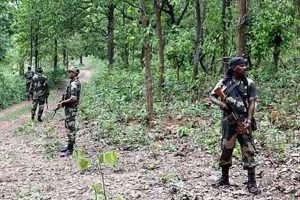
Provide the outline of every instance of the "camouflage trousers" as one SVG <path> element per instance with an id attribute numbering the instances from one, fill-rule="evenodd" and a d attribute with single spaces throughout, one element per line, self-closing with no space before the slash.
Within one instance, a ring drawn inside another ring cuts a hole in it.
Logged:
<path id="1" fill-rule="evenodd" d="M 256 167 L 256 164 L 254 156 L 255 156 L 255 151 L 253 146 L 251 143 L 252 137 L 252 133 L 251 129 L 249 134 L 241 134 L 237 132 L 237 126 L 235 122 L 230 122 L 227 120 L 223 120 L 222 123 L 222 133 L 221 146 L 222 152 L 219 163 L 220 167 L 225 166 L 231 166 L 232 164 L 232 154 L 235 147 L 236 142 L 236 138 L 237 139 L 240 145 L 242 154 L 243 168 L 246 169 L 252 168 Z"/>
<path id="2" fill-rule="evenodd" d="M 30 100 L 30 96 L 31 96 L 30 92 L 30 88 L 31 82 L 26 82 L 26 96 L 27 100 Z"/>
<path id="3" fill-rule="evenodd" d="M 43 113 L 44 110 L 45 98 L 39 97 L 37 98 L 33 98 L 33 100 L 31 112 L 32 115 L 35 115 L 37 108 L 38 105 L 39 107 L 38 112 L 38 116 L 41 117 Z"/>
<path id="4" fill-rule="evenodd" d="M 70 144 L 74 144 L 75 142 L 76 129 L 75 124 L 75 120 L 77 113 L 77 107 L 65 107 L 65 126 L 68 130 L 67 135 L 68 139 L 68 143 Z"/>

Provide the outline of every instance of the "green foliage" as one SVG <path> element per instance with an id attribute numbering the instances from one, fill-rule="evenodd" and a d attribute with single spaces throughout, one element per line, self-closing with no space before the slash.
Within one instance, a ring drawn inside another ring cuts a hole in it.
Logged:
<path id="1" fill-rule="evenodd" d="M 35 128 L 36 122 L 34 121 L 31 121 L 27 122 L 27 123 L 23 125 L 19 125 L 15 130 L 14 128 L 14 133 L 16 136 L 31 135 L 34 133 L 35 133 Z"/>
<path id="2" fill-rule="evenodd" d="M 116 166 L 118 163 L 118 157 L 117 152 L 113 151 L 109 152 L 101 153 L 98 157 L 98 159 L 99 163 L 100 163 L 111 166 Z"/>
<path id="3" fill-rule="evenodd" d="M 295 31 L 289 31 L 292 30 L 296 30 L 299 25 L 299 20 L 295 17 L 296 13 L 295 4 L 293 0 L 290 0 L 283 2 L 279 0 L 266 0 L 252 6 L 252 11 L 253 15 L 250 15 L 250 29 L 249 33 L 251 37 L 248 41 L 250 48 L 254 58 L 269 57 L 274 50 L 275 44 L 275 37 L 281 37 L 280 47 L 281 51 L 287 51 L 290 44 L 295 38 L 297 36 Z"/>
<path id="4" fill-rule="evenodd" d="M 25 81 L 20 77 L 16 74 L 10 74 L 12 73 L 3 72 L 0 68 L 0 92 L 1 96 L 0 103 L 0 110 L 5 108 L 13 103 L 18 102 L 25 99 Z M 0 67 L 4 67 L 2 66 L 0 66 Z"/>
<path id="5" fill-rule="evenodd" d="M 88 169 L 90 163 L 89 159 L 88 159 L 86 154 L 84 150 L 83 149 L 79 149 L 79 150 L 74 152 L 73 154 L 76 159 L 77 159 L 77 163 L 79 167 L 80 170 L 83 171 L 87 170 L 87 167 Z"/>
<path id="6" fill-rule="evenodd" d="M 45 73 L 48 79 L 48 82 L 51 89 L 52 87 L 52 89 L 60 86 L 64 84 L 66 80 L 66 77 L 67 73 L 64 67 L 61 67 L 56 70 L 54 71 L 46 71 L 46 73 Z"/>
<path id="7" fill-rule="evenodd" d="M 92 197 L 91 200 L 104 200 L 104 197 L 102 193 L 103 187 L 101 183 L 95 182 L 91 184 L 90 187 L 93 191 L 94 192 Z"/>

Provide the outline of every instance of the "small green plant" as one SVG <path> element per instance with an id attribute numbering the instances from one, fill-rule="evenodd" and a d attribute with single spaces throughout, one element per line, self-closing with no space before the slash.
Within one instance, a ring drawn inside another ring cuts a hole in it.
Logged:
<path id="1" fill-rule="evenodd" d="M 170 183 L 175 177 L 175 175 L 174 174 L 170 174 L 161 172 L 158 174 L 158 177 L 161 182 L 167 184 L 165 183 Z"/>
<path id="2" fill-rule="evenodd" d="M 77 160 L 78 165 L 81 171 L 83 171 L 87 170 L 88 167 L 90 163 L 89 159 L 88 159 L 86 154 L 84 150 L 83 149 L 79 149 L 79 150 L 74 152 L 73 154 L 74 156 Z"/>
<path id="3" fill-rule="evenodd" d="M 103 187 L 101 183 L 95 182 L 91 184 L 90 187 L 93 191 L 94 193 L 91 199 L 92 200 L 103 200 L 104 198 L 103 194 L 102 193 Z"/>
<path id="4" fill-rule="evenodd" d="M 35 133 L 35 126 L 36 122 L 34 121 L 30 121 L 26 123 L 26 124 L 18 126 L 15 130 L 14 128 L 14 134 L 17 136 L 25 135 L 29 135 Z"/>
<path id="5" fill-rule="evenodd" d="M 177 131 L 177 132 L 179 136 L 179 137 L 183 137 L 191 135 L 190 134 L 190 128 L 186 127 L 180 127 Z"/>
<path id="6" fill-rule="evenodd" d="M 100 153 L 98 156 L 97 165 L 100 172 L 101 173 L 102 183 L 93 183 L 91 186 L 91 188 L 94 192 L 93 200 L 107 200 L 107 196 L 105 188 L 105 183 L 104 179 L 103 166 L 101 165 L 116 166 L 118 165 L 118 156 L 117 152 L 113 151 L 108 152 Z M 117 200 L 121 200 L 125 198 L 122 197 L 121 196 L 117 197 Z"/>

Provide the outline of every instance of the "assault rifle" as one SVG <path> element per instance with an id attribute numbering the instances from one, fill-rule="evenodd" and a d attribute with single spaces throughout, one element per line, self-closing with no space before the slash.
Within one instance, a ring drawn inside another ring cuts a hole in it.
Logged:
<path id="1" fill-rule="evenodd" d="M 243 134 L 249 134 L 249 131 L 247 127 L 246 128 L 243 122 L 243 119 L 236 113 L 234 109 L 230 104 L 231 103 L 228 103 L 226 99 L 226 95 L 225 95 L 220 87 L 219 87 L 214 90 L 214 91 L 216 95 L 220 97 L 223 102 L 225 102 L 229 110 L 228 112 L 232 115 L 234 119 L 238 126 L 238 131 Z"/>
<path id="2" fill-rule="evenodd" d="M 54 113 L 52 117 L 53 119 L 56 113 L 61 107 L 57 106 L 53 111 L 54 111 Z M 65 95 L 62 95 L 62 97 L 60 101 L 57 103 L 59 103 L 65 100 Z"/>

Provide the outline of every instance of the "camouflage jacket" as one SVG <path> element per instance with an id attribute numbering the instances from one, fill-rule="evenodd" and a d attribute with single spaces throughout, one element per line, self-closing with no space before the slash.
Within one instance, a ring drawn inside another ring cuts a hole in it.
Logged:
<path id="1" fill-rule="evenodd" d="M 31 71 L 28 70 L 24 75 L 25 78 L 27 83 L 31 82 L 32 79 L 34 75 L 34 73 L 35 72 Z"/>
<path id="2" fill-rule="evenodd" d="M 79 77 L 75 77 L 77 78 L 70 80 L 69 85 L 68 84 L 65 96 L 65 99 L 68 99 L 72 97 L 75 101 L 76 100 L 73 104 L 66 105 L 66 107 L 77 107 L 79 104 L 80 100 L 81 84 L 79 80 Z"/>
<path id="3" fill-rule="evenodd" d="M 33 94 L 33 98 L 35 99 L 41 97 L 47 98 L 48 97 L 50 92 L 49 87 L 46 76 L 40 73 L 34 75 L 31 82 L 30 88 L 30 92 L 34 93 Z"/>

